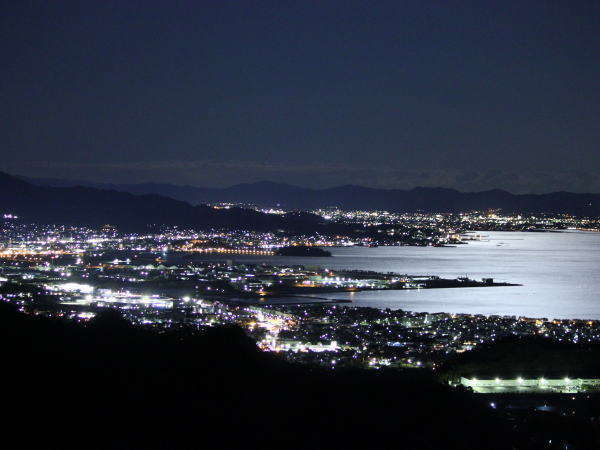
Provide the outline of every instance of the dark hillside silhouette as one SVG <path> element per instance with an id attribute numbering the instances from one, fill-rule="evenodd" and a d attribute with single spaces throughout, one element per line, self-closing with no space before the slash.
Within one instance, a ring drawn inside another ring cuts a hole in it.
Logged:
<path id="1" fill-rule="evenodd" d="M 293 231 L 313 230 L 321 225 L 322 220 L 318 217 L 307 213 L 292 213 L 282 216 L 265 214 L 252 210 L 239 208 L 217 209 L 204 205 L 193 206 L 185 202 L 158 195 L 136 195 L 124 192 L 79 186 L 71 187 L 40 187 L 6 174 L 0 173 L 0 212 L 8 212 L 16 214 L 26 220 L 47 223 L 99 226 L 106 224 L 114 225 L 122 229 L 138 230 L 154 226 L 176 226 L 195 228 L 221 227 L 265 230 L 282 229 Z"/>
<path id="2" fill-rule="evenodd" d="M 253 341 L 236 327 L 213 328 L 202 332 L 184 328 L 163 332 L 125 326 L 117 314 L 108 311 L 85 325 L 27 316 L 16 311 L 9 305 L 0 303 L 0 336 L 5 344 L 3 354 L 5 387 L 14 395 L 2 405 L 10 412 L 7 430 L 18 432 L 23 449 L 37 437 L 48 446 L 83 446 L 87 448 L 205 448 L 208 442 L 218 443 L 221 448 L 265 448 L 283 444 L 292 448 L 408 448 L 412 449 L 469 448 L 509 449 L 510 433 L 489 409 L 468 394 L 452 391 L 423 372 L 330 371 L 320 368 L 292 366 L 271 355 L 259 352 Z M 33 427 L 37 433 L 22 433 Z"/>
<path id="3" fill-rule="evenodd" d="M 591 194 L 560 192 L 541 194 L 515 194 L 499 189 L 477 192 L 460 192 L 455 189 L 419 187 L 410 190 L 392 189 L 378 189 L 352 185 L 348 185 L 323 189 L 311 189 L 280 183 L 267 182 L 245 183 L 225 188 L 207 188 L 159 183 L 124 184 L 107 184 L 49 179 L 29 179 L 34 184 L 49 186 L 71 186 L 84 185 L 112 189 L 139 194 L 158 194 L 195 204 L 210 202 L 239 202 L 270 206 L 280 205 L 289 209 L 310 209 L 337 206 L 347 209 L 385 210 L 401 212 L 423 211 L 428 212 L 462 212 L 473 210 L 501 209 L 508 212 L 561 214 L 565 213 L 586 216 L 600 216 L 600 194 Z"/>

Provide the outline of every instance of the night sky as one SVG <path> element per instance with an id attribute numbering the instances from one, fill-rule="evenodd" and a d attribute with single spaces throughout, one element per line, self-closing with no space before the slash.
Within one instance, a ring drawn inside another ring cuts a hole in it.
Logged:
<path id="1" fill-rule="evenodd" d="M 447 186 L 465 190 L 504 188 L 518 193 L 563 190 L 600 192 L 600 1 L 547 1 L 271 1 L 21 1 L 1 2 L 0 29 L 3 49 L 0 76 L 0 169 L 21 175 L 117 182 L 159 181 L 204 186 L 220 186 L 260 180 L 282 181 L 310 187 L 356 184 L 379 187 Z"/>

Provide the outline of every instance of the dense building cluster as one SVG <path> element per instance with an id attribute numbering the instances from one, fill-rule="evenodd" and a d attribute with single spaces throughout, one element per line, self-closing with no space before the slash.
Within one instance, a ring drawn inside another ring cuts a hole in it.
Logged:
<path id="1" fill-rule="evenodd" d="M 260 348 L 281 353 L 291 360 L 324 364 L 332 367 L 357 366 L 377 368 L 385 366 L 427 368 L 434 369 L 455 354 L 510 336 L 543 336 L 559 342 L 600 342 L 600 321 L 533 319 L 529 318 L 459 314 L 409 312 L 401 310 L 379 309 L 313 302 L 304 304 L 268 304 L 240 299 L 233 301 L 217 292 L 207 290 L 206 295 L 200 296 L 191 289 L 192 295 L 176 295 L 168 282 L 170 269 L 150 267 L 136 276 L 140 277 L 166 274 L 165 282 L 156 284 L 156 293 L 132 288 L 128 278 L 112 278 L 111 289 L 99 278 L 89 277 L 85 283 L 77 274 L 78 268 L 71 266 L 26 268 L 13 263 L 2 267 L 0 294 L 1 299 L 16 304 L 26 313 L 68 317 L 78 320 L 88 320 L 105 308 L 118 308 L 132 323 L 159 328 L 185 326 L 201 327 L 222 324 L 237 324 L 257 339 Z M 237 280 L 245 267 L 249 270 L 245 274 L 252 278 L 257 266 L 228 266 L 224 263 L 214 263 L 197 270 L 187 269 L 181 274 L 182 281 L 187 276 L 196 279 L 199 273 L 206 280 L 222 280 L 225 272 Z M 291 268 L 276 268 L 287 276 L 297 277 L 302 275 Z"/>
<path id="2" fill-rule="evenodd" d="M 319 297 L 318 293 L 372 289 L 417 289 L 453 286 L 494 285 L 493 280 L 442 280 L 434 275 L 418 276 L 403 274 L 328 269 L 320 266 L 273 264 L 242 264 L 229 260 L 205 260 L 194 258 L 199 251 L 268 251 L 283 245 L 361 245 L 347 237 L 326 237 L 318 234 L 289 236 L 282 232 L 263 233 L 248 231 L 214 230 L 204 231 L 169 229 L 153 234 L 121 233 L 109 225 L 97 230 L 75 227 L 26 224 L 6 214 L 0 230 L 0 299 L 15 304 L 26 313 L 89 320 L 106 308 L 118 308 L 128 320 L 141 326 L 162 328 L 183 326 L 202 327 L 234 323 L 244 328 L 264 350 L 280 353 L 291 360 L 317 363 L 330 367 L 407 367 L 436 369 L 454 355 L 510 336 L 539 336 L 558 342 L 581 343 L 600 342 L 600 322 L 590 321 L 417 312 L 359 307 Z M 495 214 L 429 215 L 327 211 L 317 211 L 328 220 L 338 220 L 373 226 L 392 226 L 387 234 L 399 229 L 432 230 L 458 242 L 476 239 L 477 235 L 464 233 L 467 228 L 476 229 L 492 222 L 502 227 L 593 228 L 598 224 L 562 217 L 553 219 L 502 217 Z"/>
<path id="3" fill-rule="evenodd" d="M 567 214 L 555 215 L 536 215 L 504 214 L 500 211 L 495 210 L 483 211 L 474 211 L 462 213 L 396 213 L 388 211 L 348 211 L 337 208 L 329 208 L 312 211 L 316 214 L 329 221 L 352 224 L 359 224 L 366 227 L 373 227 L 387 230 L 389 234 L 404 233 L 407 237 L 413 232 L 420 231 L 422 237 L 437 236 L 441 242 L 454 243 L 459 243 L 464 239 L 459 235 L 468 230 L 473 231 L 533 231 L 575 229 L 582 230 L 600 230 L 600 220 L 592 218 L 575 217 Z M 397 230 L 389 226 L 396 226 Z"/>

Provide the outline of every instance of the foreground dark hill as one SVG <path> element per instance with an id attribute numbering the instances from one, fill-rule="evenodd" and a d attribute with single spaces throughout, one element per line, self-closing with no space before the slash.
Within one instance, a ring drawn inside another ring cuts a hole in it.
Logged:
<path id="1" fill-rule="evenodd" d="M 510 338 L 491 344 L 479 346 L 474 350 L 459 355 L 451 360 L 440 371 L 449 378 L 467 377 L 486 378 L 492 379 L 497 377 L 514 379 L 520 376 L 527 378 L 561 378 L 565 377 L 578 378 L 600 378 L 600 344 L 592 344 L 557 343 L 543 338 L 531 338 Z"/>
<path id="2" fill-rule="evenodd" d="M 203 205 L 194 206 L 171 198 L 153 194 L 145 195 L 136 195 L 126 192 L 78 186 L 70 187 L 58 187 L 38 186 L 9 175 L 0 173 L 0 212 L 16 214 L 26 220 L 39 222 L 97 226 L 107 224 L 115 225 L 122 229 L 143 229 L 153 225 L 175 225 L 198 228 L 209 227 L 220 227 L 254 229 L 266 229 L 311 230 L 320 225 L 319 217 L 308 214 L 291 214 L 283 216 L 270 215 L 242 208 L 216 209 Z"/>
<path id="3" fill-rule="evenodd" d="M 566 213 L 587 216 L 600 216 L 600 194 L 584 194 L 563 192 L 535 195 L 517 195 L 501 190 L 493 190 L 471 193 L 463 193 L 452 189 L 436 188 L 417 188 L 410 190 L 388 189 L 376 189 L 350 185 L 318 190 L 308 189 L 281 183 L 259 182 L 236 185 L 221 189 L 153 183 L 109 185 L 92 184 L 97 187 L 109 188 L 139 194 L 159 194 L 196 204 L 208 202 L 239 202 L 270 206 L 280 205 L 292 209 L 311 209 L 332 206 L 338 206 L 348 209 L 378 209 L 403 212 L 421 211 L 430 212 L 461 212 L 473 210 L 501 209 L 509 212 L 532 213 Z M 82 182 L 48 179 L 31 180 L 37 184 L 53 186 L 74 186 Z"/>
<path id="4" fill-rule="evenodd" d="M 215 328 L 202 332 L 180 329 L 162 332 L 132 327 L 112 313 L 105 314 L 88 324 L 78 324 L 25 315 L 0 302 L 0 337 L 4 343 L 2 381 L 13 396 L 3 395 L 3 406 L 8 415 L 3 422 L 5 440 L 15 433 L 22 448 L 32 448 L 33 439 L 41 439 L 45 448 L 200 448 L 215 447 L 231 449 L 279 448 L 442 449 L 509 449 L 514 438 L 504 423 L 486 405 L 467 393 L 453 392 L 422 371 L 411 372 L 337 371 L 289 365 L 272 356 L 259 352 L 253 341 L 236 328 Z"/>

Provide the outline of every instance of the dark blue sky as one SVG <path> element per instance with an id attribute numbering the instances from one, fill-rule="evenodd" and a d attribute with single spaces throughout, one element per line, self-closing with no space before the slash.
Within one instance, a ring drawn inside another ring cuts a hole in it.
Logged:
<path id="1" fill-rule="evenodd" d="M 0 11 L 3 62 L 0 74 L 2 168 L 25 175 L 136 182 L 152 180 L 201 185 L 220 185 L 268 179 L 312 186 L 324 186 L 347 183 L 394 187 L 437 185 L 467 189 L 499 187 L 521 192 L 564 189 L 600 192 L 600 2 L 594 1 L 335 1 L 83 1 L 3 1 Z"/>

